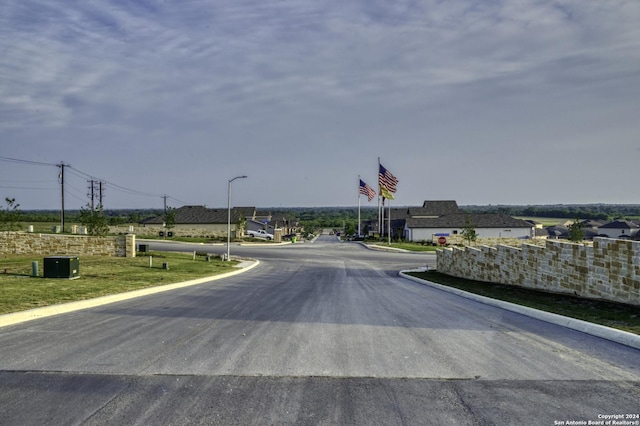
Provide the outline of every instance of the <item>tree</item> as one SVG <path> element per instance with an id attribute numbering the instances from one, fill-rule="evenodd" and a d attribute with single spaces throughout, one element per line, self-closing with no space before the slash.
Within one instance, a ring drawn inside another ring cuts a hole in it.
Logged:
<path id="1" fill-rule="evenodd" d="M 81 208 L 78 220 L 86 228 L 89 235 L 102 236 L 109 234 L 109 228 L 107 219 L 103 211 L 100 207 L 93 209 L 88 203 L 85 208 Z"/>
<path id="2" fill-rule="evenodd" d="M 246 228 L 246 223 L 247 223 L 246 219 L 244 215 L 239 215 L 235 225 L 236 225 L 236 238 L 240 238 L 243 235 Z"/>
<path id="3" fill-rule="evenodd" d="M 465 219 L 465 225 L 461 234 L 468 244 L 477 241 L 477 233 L 475 229 L 475 225 L 471 218 L 468 214 Z"/>
<path id="4" fill-rule="evenodd" d="M 349 223 L 346 224 L 345 229 L 345 234 L 350 235 L 351 235 L 355 234 L 356 230 L 356 227 L 354 223 L 349 222 Z"/>
<path id="5" fill-rule="evenodd" d="M 136 224 L 137 223 L 140 221 L 140 215 L 136 212 L 131 212 L 128 216 L 127 220 L 129 224 L 130 223 Z"/>
<path id="6" fill-rule="evenodd" d="M 170 230 L 174 228 L 175 226 L 175 211 L 174 209 L 169 207 L 166 211 L 164 215 L 164 219 L 165 227 Z"/>
<path id="7" fill-rule="evenodd" d="M 573 224 L 568 227 L 569 235 L 569 240 L 575 243 L 583 242 L 586 234 L 584 228 L 584 223 L 580 221 L 580 220 L 576 218 Z"/>
<path id="8" fill-rule="evenodd" d="M 21 229 L 20 219 L 21 215 L 21 211 L 19 209 L 20 204 L 15 204 L 15 198 L 9 198 L 5 198 L 6 207 L 0 207 L 0 222 L 2 229 L 9 233 L 12 231 Z"/>

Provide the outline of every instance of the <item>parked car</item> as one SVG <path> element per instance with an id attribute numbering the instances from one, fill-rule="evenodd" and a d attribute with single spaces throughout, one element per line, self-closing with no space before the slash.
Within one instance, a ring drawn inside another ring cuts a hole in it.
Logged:
<path id="1" fill-rule="evenodd" d="M 268 233 L 264 230 L 252 231 L 254 230 L 248 230 L 246 233 L 247 236 L 254 237 L 263 238 L 268 240 L 272 240 L 274 238 L 273 234 Z"/>

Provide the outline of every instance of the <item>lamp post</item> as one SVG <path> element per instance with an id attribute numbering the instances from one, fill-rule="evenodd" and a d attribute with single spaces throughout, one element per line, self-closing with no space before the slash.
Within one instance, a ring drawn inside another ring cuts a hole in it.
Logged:
<path id="1" fill-rule="evenodd" d="M 242 178 L 248 178 L 244 175 L 242 176 L 238 176 L 233 178 L 228 181 L 228 212 L 227 235 L 226 259 L 226 261 L 230 260 L 230 241 L 231 219 L 231 184 L 234 180 Z"/>

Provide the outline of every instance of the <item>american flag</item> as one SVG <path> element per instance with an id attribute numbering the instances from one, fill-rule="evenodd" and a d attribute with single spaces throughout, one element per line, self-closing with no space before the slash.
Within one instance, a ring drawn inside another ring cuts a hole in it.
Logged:
<path id="1" fill-rule="evenodd" d="M 368 200 L 369 201 L 370 201 L 375 197 L 376 193 L 371 187 L 364 182 L 364 181 L 360 180 L 359 189 L 359 193 L 367 196 Z"/>
<path id="2" fill-rule="evenodd" d="M 391 192 L 394 193 L 397 191 L 397 187 L 398 179 L 379 163 L 379 186 L 383 186 Z"/>

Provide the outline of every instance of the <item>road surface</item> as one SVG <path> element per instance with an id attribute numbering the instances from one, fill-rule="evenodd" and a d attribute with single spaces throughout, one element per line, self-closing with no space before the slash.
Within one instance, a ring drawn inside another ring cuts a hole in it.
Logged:
<path id="1" fill-rule="evenodd" d="M 140 298 L 0 328 L 0 425 L 156 425 L 210 424 L 233 425 L 492 425 L 496 424 L 549 425 L 611 420 L 612 415 L 628 415 L 631 423 L 640 410 L 640 351 L 470 300 L 398 277 L 398 271 L 434 262 L 428 255 L 375 252 L 354 243 L 341 243 L 333 236 L 323 236 L 315 242 L 269 248 L 232 246 L 232 254 L 260 258 L 260 266 L 235 277 Z"/>

